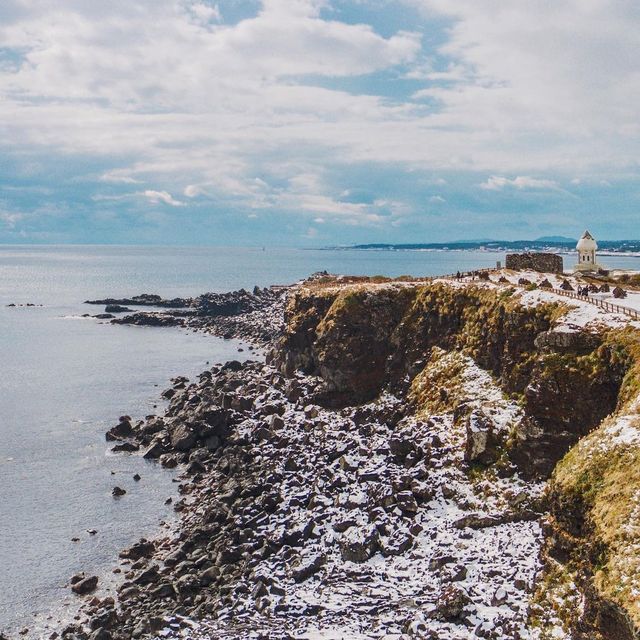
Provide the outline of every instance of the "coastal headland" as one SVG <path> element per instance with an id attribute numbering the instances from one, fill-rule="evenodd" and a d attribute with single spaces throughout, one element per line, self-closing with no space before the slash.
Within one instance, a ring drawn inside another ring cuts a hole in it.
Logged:
<path id="1" fill-rule="evenodd" d="M 138 638 L 514 638 L 634 639 L 640 631 L 640 527 L 637 522 L 640 481 L 640 321 L 561 293 L 565 281 L 574 289 L 585 283 L 572 277 L 502 270 L 460 277 L 435 279 L 338 277 L 322 273 L 292 287 L 208 295 L 167 304 L 157 299 L 101 300 L 99 304 L 160 307 L 112 320 L 135 325 L 174 324 L 253 341 L 257 359 L 216 365 L 192 381 L 179 379 L 163 393 L 169 404 L 164 412 L 134 423 L 124 415 L 106 436 L 120 450 L 181 469 L 176 528 L 152 540 L 142 539 L 119 555 L 122 579 L 115 593 L 105 593 L 93 576 L 75 576 L 73 585 L 85 600 L 79 619 L 44 636 L 99 640 Z M 638 294 L 629 291 L 631 309 Z"/>

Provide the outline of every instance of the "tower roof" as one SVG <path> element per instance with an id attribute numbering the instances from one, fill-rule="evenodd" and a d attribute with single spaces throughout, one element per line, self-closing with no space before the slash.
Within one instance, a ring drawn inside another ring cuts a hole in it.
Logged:
<path id="1" fill-rule="evenodd" d="M 585 230 L 582 236 L 578 242 L 576 247 L 578 251 L 593 251 L 597 249 L 597 244 L 595 240 L 588 230 Z"/>

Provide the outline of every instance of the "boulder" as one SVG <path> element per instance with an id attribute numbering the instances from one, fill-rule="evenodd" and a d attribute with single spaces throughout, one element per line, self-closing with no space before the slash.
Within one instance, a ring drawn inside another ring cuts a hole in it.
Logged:
<path id="1" fill-rule="evenodd" d="M 284 421 L 281 416 L 275 413 L 269 417 L 268 422 L 269 427 L 272 431 L 276 431 L 282 429 L 285 425 Z"/>
<path id="2" fill-rule="evenodd" d="M 496 428 L 492 420 L 481 409 L 475 409 L 468 415 L 466 426 L 466 439 L 464 459 L 468 462 L 477 462 L 488 465 L 493 463 L 499 458 L 499 450 L 500 440 L 496 432 Z"/>
<path id="3" fill-rule="evenodd" d="M 111 428 L 106 434 L 106 440 L 109 441 L 125 439 L 130 438 L 135 434 L 130 420 L 127 416 L 123 416 L 117 425 Z"/>
<path id="4" fill-rule="evenodd" d="M 571 285 L 567 279 L 564 279 L 560 286 L 562 290 L 574 292 L 574 287 Z"/>
<path id="5" fill-rule="evenodd" d="M 80 576 L 75 576 L 72 579 L 72 584 L 71 588 L 74 593 L 78 595 L 85 595 L 93 592 L 97 587 L 99 580 L 97 576 L 82 577 L 78 580 L 74 580 Z"/>
<path id="6" fill-rule="evenodd" d="M 412 440 L 406 436 L 398 434 L 394 434 L 389 441 L 389 446 L 391 454 L 403 460 L 411 453 L 415 450 L 415 446 Z"/>
<path id="7" fill-rule="evenodd" d="M 378 533 L 376 527 L 369 525 L 361 528 L 352 527 L 343 535 L 339 543 L 342 560 L 357 563 L 366 562 L 374 555 L 378 548 Z"/>
<path id="8" fill-rule="evenodd" d="M 119 557 L 125 559 L 138 560 L 141 558 L 148 558 L 152 556 L 155 550 L 155 543 L 144 538 L 129 548 L 122 551 L 119 555 Z"/>
<path id="9" fill-rule="evenodd" d="M 171 443 L 174 449 L 181 451 L 187 451 L 192 448 L 196 441 L 197 437 L 195 432 L 191 428 L 184 424 L 180 424 L 171 432 Z"/>
<path id="10" fill-rule="evenodd" d="M 508 598 L 508 594 L 504 588 L 500 587 L 494 592 L 491 601 L 491 606 L 500 606 L 506 603 Z"/>
<path id="11" fill-rule="evenodd" d="M 109 304 L 105 306 L 105 313 L 121 313 L 126 312 L 130 313 L 134 311 L 126 306 L 124 306 L 117 304 Z"/>
<path id="12" fill-rule="evenodd" d="M 402 491 L 397 493 L 395 497 L 397 505 L 405 514 L 415 514 L 418 510 L 418 505 L 414 495 L 412 491 Z"/>
<path id="13" fill-rule="evenodd" d="M 412 548 L 414 539 L 412 535 L 405 531 L 399 531 L 394 532 L 389 538 L 381 537 L 379 544 L 382 555 L 386 557 L 393 556 L 398 556 L 403 554 Z"/>
<path id="14" fill-rule="evenodd" d="M 110 450 L 115 453 L 126 452 L 131 453 L 136 452 L 140 449 L 140 445 L 130 442 L 123 442 L 116 445 Z"/>
<path id="15" fill-rule="evenodd" d="M 459 620 L 464 608 L 469 602 L 469 598 L 463 590 L 455 585 L 450 584 L 443 587 L 439 594 L 435 609 L 431 615 L 436 619 L 451 622 Z"/>
<path id="16" fill-rule="evenodd" d="M 326 562 L 326 557 L 323 553 L 308 560 L 300 562 L 292 571 L 292 577 L 297 584 L 305 581 L 320 570 L 320 569 Z"/>
<path id="17" fill-rule="evenodd" d="M 148 459 L 158 459 L 165 451 L 165 447 L 160 439 L 154 439 L 151 444 L 148 448 L 143 455 L 143 458 Z"/>

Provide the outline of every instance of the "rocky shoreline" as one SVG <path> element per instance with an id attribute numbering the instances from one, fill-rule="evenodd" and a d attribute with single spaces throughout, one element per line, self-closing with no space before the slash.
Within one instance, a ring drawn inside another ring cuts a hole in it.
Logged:
<path id="1" fill-rule="evenodd" d="M 227 339 L 236 338 L 262 345 L 274 341 L 283 330 L 284 305 L 286 300 L 287 286 L 277 286 L 262 288 L 256 286 L 251 292 L 244 289 L 226 293 L 209 293 L 193 298 L 164 299 L 154 294 L 143 294 L 129 298 L 114 298 L 86 301 L 86 304 L 106 306 L 104 312 L 93 316 L 99 319 L 108 319 L 114 324 L 159 327 L 176 326 L 209 333 Z M 131 310 L 131 306 L 154 307 L 152 311 Z M 130 313 L 118 318 L 112 314 Z"/>
<path id="2" fill-rule="evenodd" d="M 527 601 L 537 568 L 539 489 L 516 478 L 503 479 L 490 496 L 467 481 L 464 471 L 464 432 L 444 416 L 421 421 L 402 400 L 390 395 L 365 406 L 337 411 L 323 409 L 313 401 L 323 382 L 300 374 L 286 379 L 272 364 L 231 362 L 203 373 L 198 382 L 188 385 L 182 380 L 164 394 L 172 398 L 166 414 L 132 426 L 125 418 L 108 434 L 109 439 L 129 443 L 166 466 L 184 465 L 175 508 L 181 518 L 175 537 L 141 541 L 121 554 L 125 580 L 118 589 L 118 601 L 97 598 L 86 606 L 86 624 L 66 627 L 61 637 L 101 639 L 157 637 L 232 638 L 299 638 L 316 628 L 350 630 L 350 637 L 377 637 L 385 633 L 408 633 L 422 637 L 519 637 L 526 627 Z M 491 548 L 498 543 L 504 553 L 491 559 Z"/>

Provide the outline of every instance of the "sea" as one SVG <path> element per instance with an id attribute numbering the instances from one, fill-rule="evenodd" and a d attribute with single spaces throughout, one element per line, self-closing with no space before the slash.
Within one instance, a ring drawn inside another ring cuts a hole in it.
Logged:
<path id="1" fill-rule="evenodd" d="M 176 495 L 176 474 L 136 455 L 111 454 L 103 433 L 125 413 L 135 419 L 164 410 L 160 394 L 174 376 L 185 375 L 192 379 L 207 366 L 248 355 L 240 343 L 175 328 L 119 326 L 81 315 L 99 313 L 105 309 L 84 304 L 87 299 L 134 296 L 145 292 L 171 297 L 292 283 L 318 271 L 356 275 L 419 276 L 436 275 L 504 264 L 504 254 L 485 251 L 314 250 L 266 248 L 115 246 L 0 246 L 0 630 L 11 635 L 27 628 L 26 637 L 36 637 L 48 620 L 72 615 L 76 601 L 68 587 L 69 577 L 80 571 L 101 576 L 108 590 L 119 551 L 142 536 L 155 536 L 173 521 L 173 510 L 164 500 Z M 640 257 L 612 257 L 602 261 L 613 267 L 640 270 Z M 110 493 L 116 484 L 128 492 L 117 500 Z"/>

